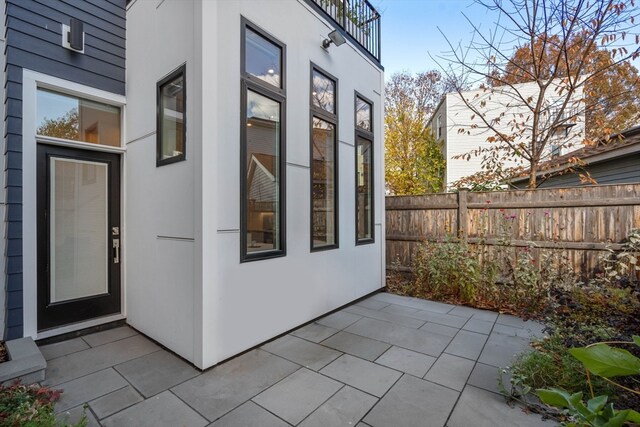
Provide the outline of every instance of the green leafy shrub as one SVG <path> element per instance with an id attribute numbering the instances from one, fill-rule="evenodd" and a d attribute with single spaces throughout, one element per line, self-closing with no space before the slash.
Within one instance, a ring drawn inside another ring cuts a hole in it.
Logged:
<path id="1" fill-rule="evenodd" d="M 609 397 L 605 395 L 595 395 L 592 383 L 591 374 L 603 379 L 613 386 L 622 388 L 632 393 L 640 395 L 640 390 L 635 390 L 626 387 L 611 379 L 621 377 L 640 376 L 640 359 L 627 350 L 610 346 L 606 343 L 602 342 L 579 348 L 570 348 L 569 353 L 583 365 L 587 372 L 586 379 L 591 397 L 587 403 L 583 403 L 583 392 L 570 394 L 562 389 L 554 388 L 537 390 L 537 394 L 544 403 L 562 409 L 571 417 L 568 426 L 618 427 L 626 423 L 633 424 L 640 424 L 640 414 L 633 409 L 615 410 L 613 404 L 606 405 Z M 630 344 L 640 347 L 640 336 L 633 336 L 633 342 L 614 342 L 619 345 Z"/>
<path id="2" fill-rule="evenodd" d="M 0 426 L 7 427 L 67 427 L 68 425 L 63 423 L 57 422 L 54 413 L 54 404 L 60 397 L 61 392 L 36 385 L 24 385 L 17 382 L 9 386 L 0 386 Z M 72 427 L 85 427 L 87 420 L 84 418 Z"/>
<path id="3" fill-rule="evenodd" d="M 476 288 L 481 280 L 481 269 L 477 258 L 471 253 L 468 245 L 463 242 L 455 242 L 450 237 L 441 243 L 425 242 L 419 245 L 415 261 L 415 283 L 419 290 L 437 299 L 452 298 L 465 303 L 474 303 L 476 295 Z"/>

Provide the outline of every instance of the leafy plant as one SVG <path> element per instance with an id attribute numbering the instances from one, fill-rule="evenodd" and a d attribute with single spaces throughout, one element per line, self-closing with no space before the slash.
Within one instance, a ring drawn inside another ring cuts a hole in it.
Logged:
<path id="1" fill-rule="evenodd" d="M 8 427 L 84 427 L 87 423 L 87 419 L 83 416 L 80 421 L 72 426 L 57 421 L 54 414 L 54 403 L 59 400 L 61 392 L 36 385 L 24 385 L 19 382 L 15 382 L 9 386 L 0 386 L 0 425 Z"/>
<path id="2" fill-rule="evenodd" d="M 573 348 L 569 350 L 570 354 L 582 363 L 586 370 L 591 399 L 585 404 L 582 399 L 583 393 L 581 392 L 570 394 L 564 390 L 556 388 L 548 389 L 539 389 L 536 394 L 545 404 L 565 409 L 579 424 L 572 422 L 567 425 L 572 426 L 618 427 L 626 423 L 640 424 L 640 413 L 630 409 L 616 411 L 611 403 L 607 405 L 608 396 L 604 395 L 595 396 L 591 380 L 590 373 L 602 378 L 614 386 L 622 388 L 632 393 L 640 395 L 640 391 L 628 388 L 610 378 L 640 375 L 640 359 L 627 350 L 609 346 L 610 343 L 601 342 L 580 348 Z M 640 336 L 633 336 L 633 342 L 615 342 L 615 344 L 634 344 L 640 348 Z"/>
<path id="3" fill-rule="evenodd" d="M 611 403 L 607 404 L 608 396 L 603 395 L 592 398 L 585 403 L 583 401 L 583 392 L 571 394 L 563 390 L 554 388 L 546 390 L 538 390 L 538 395 L 543 402 L 555 407 L 562 408 L 572 415 L 576 421 L 564 424 L 569 427 L 587 426 L 602 427 L 618 427 L 623 426 L 625 422 L 634 423 L 640 423 L 640 414 L 634 410 L 628 409 L 620 411 L 616 411 Z"/>

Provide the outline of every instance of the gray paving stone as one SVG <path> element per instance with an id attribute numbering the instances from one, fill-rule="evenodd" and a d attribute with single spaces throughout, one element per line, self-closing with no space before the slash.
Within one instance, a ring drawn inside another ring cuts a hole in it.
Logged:
<path id="1" fill-rule="evenodd" d="M 80 405 L 69 410 L 56 414 L 56 420 L 60 423 L 64 425 L 75 425 L 79 423 L 83 416 L 86 420 L 86 427 L 100 427 L 99 423 L 89 409 L 84 407 L 84 405 Z"/>
<path id="2" fill-rule="evenodd" d="M 140 335 L 136 335 L 131 337 L 103 345 L 98 348 L 91 348 L 53 359 L 48 362 L 44 384 L 48 386 L 54 386 L 71 380 L 124 362 L 160 350 L 158 346 L 146 338 Z"/>
<path id="3" fill-rule="evenodd" d="M 399 305 L 393 304 L 389 304 L 384 308 L 380 311 L 387 312 L 393 314 L 395 314 L 407 316 L 416 312 L 419 311 L 418 309 Z"/>
<path id="4" fill-rule="evenodd" d="M 477 333 L 463 330 L 461 330 L 453 339 L 444 352 L 469 359 L 477 360 L 488 337 L 487 335 Z"/>
<path id="5" fill-rule="evenodd" d="M 447 314 L 454 315 L 461 317 L 470 318 L 476 311 L 480 311 L 477 309 L 465 306 L 456 306 L 450 310 Z"/>
<path id="6" fill-rule="evenodd" d="M 172 389 L 175 394 L 210 420 L 215 420 L 299 369 L 298 365 L 279 357 L 258 349 L 246 353 L 177 386 Z"/>
<path id="7" fill-rule="evenodd" d="M 380 397 L 396 382 L 401 375 L 401 373 L 383 366 L 378 365 L 350 355 L 343 355 L 319 372 L 323 374 L 373 395 Z"/>
<path id="8" fill-rule="evenodd" d="M 421 299 L 395 295 L 387 293 L 379 293 L 371 297 L 371 298 L 394 304 L 418 309 L 419 310 L 425 310 L 440 313 L 446 313 L 455 307 L 454 305 L 431 301 Z"/>
<path id="9" fill-rule="evenodd" d="M 272 342 L 265 344 L 262 348 L 267 351 L 303 366 L 316 371 L 322 368 L 340 356 L 341 353 L 323 346 L 290 335 L 286 335 Z"/>
<path id="10" fill-rule="evenodd" d="M 342 387 L 343 385 L 338 382 L 309 370 L 302 368 L 252 399 L 256 403 L 288 422 L 295 425 L 299 423 Z"/>
<path id="11" fill-rule="evenodd" d="M 300 427 L 317 427 L 340 426 L 351 426 L 357 423 L 376 403 L 377 399 L 368 394 L 348 386 L 345 386 L 323 404 L 300 424 Z"/>
<path id="12" fill-rule="evenodd" d="M 337 329 L 331 328 L 314 322 L 307 325 L 292 332 L 290 334 L 302 338 L 307 340 L 318 343 L 324 340 L 337 333 L 338 331 Z"/>
<path id="13" fill-rule="evenodd" d="M 117 390 L 90 402 L 89 403 L 93 411 L 99 419 L 107 417 L 119 411 L 142 401 L 145 399 L 130 386 L 123 387 L 125 388 Z"/>
<path id="14" fill-rule="evenodd" d="M 209 425 L 209 427 L 287 427 L 290 425 L 253 402 L 249 401 L 230 412 L 226 415 L 215 422 Z"/>
<path id="15" fill-rule="evenodd" d="M 496 333 L 509 336 L 515 336 L 531 340 L 535 338 L 539 338 L 545 335 L 544 331 L 543 333 L 544 326 L 533 322 L 526 322 L 525 326 L 522 328 L 504 325 L 502 324 L 496 324 L 493 329 L 493 332 Z"/>
<path id="16" fill-rule="evenodd" d="M 485 310 L 478 310 L 480 311 L 474 313 L 471 318 L 477 318 L 475 319 L 493 322 L 495 323 L 499 315 L 499 313 L 493 311 Z"/>
<path id="17" fill-rule="evenodd" d="M 494 321 L 488 321 L 477 319 L 479 318 L 472 317 L 461 329 L 469 331 L 483 334 L 487 335 L 491 333 L 492 329 L 494 326 Z"/>
<path id="18" fill-rule="evenodd" d="M 468 384 L 493 392 L 499 393 L 500 391 L 498 380 L 501 374 L 499 368 L 481 363 L 477 363 L 469 377 Z M 502 376 L 505 387 L 509 387 L 510 376 L 506 373 L 501 375 Z"/>
<path id="19" fill-rule="evenodd" d="M 55 386 L 63 391 L 60 400 L 56 403 L 55 408 L 56 412 L 62 412 L 79 405 L 124 387 L 128 385 L 126 381 L 114 370 L 110 368 Z"/>
<path id="20" fill-rule="evenodd" d="M 437 357 L 451 341 L 451 338 L 446 336 L 390 323 L 373 319 L 363 318 L 345 330 L 352 333 L 381 341 L 422 353 Z"/>
<path id="21" fill-rule="evenodd" d="M 502 325 L 510 326 L 518 328 L 522 328 L 525 326 L 526 322 L 520 318 L 512 315 L 504 314 L 500 314 L 495 322 Z"/>
<path id="22" fill-rule="evenodd" d="M 443 427 L 458 397 L 459 393 L 455 391 L 433 383 L 407 375 L 404 375 L 380 401 L 362 420 L 373 427 L 388 427 L 392 426 L 413 427 Z"/>
<path id="23" fill-rule="evenodd" d="M 460 357 L 444 353 L 437 360 L 429 370 L 424 379 L 431 381 L 458 391 L 462 391 L 469 376 L 475 364 L 474 361 Z"/>
<path id="24" fill-rule="evenodd" d="M 436 360 L 436 358 L 399 347 L 393 346 L 375 361 L 376 363 L 422 378 L 433 364 Z"/>
<path id="25" fill-rule="evenodd" d="M 361 316 L 343 311 L 337 312 L 322 318 L 317 321 L 319 324 L 340 330 L 344 329 L 357 321 L 363 317 Z"/>
<path id="26" fill-rule="evenodd" d="M 137 335 L 137 332 L 131 328 L 127 326 L 119 327 L 103 331 L 84 336 L 81 338 L 92 347 L 95 347 L 126 338 Z"/>
<path id="27" fill-rule="evenodd" d="M 166 391 L 128 408 L 109 417 L 102 421 L 103 427 L 122 427 L 126 426 L 145 427 L 173 426 L 188 427 L 202 427 L 208 424 L 205 419 L 169 391 Z"/>
<path id="28" fill-rule="evenodd" d="M 345 311 L 366 317 L 389 322 L 409 327 L 418 328 L 424 324 L 424 321 L 414 318 L 382 311 L 372 310 L 356 306 L 352 306 L 345 308 Z"/>
<path id="29" fill-rule="evenodd" d="M 448 427 L 467 427 L 471 426 L 478 427 L 512 426 L 525 427 L 551 427 L 557 424 L 550 421 L 546 422 L 542 420 L 540 416 L 532 413 L 527 414 L 519 407 L 512 407 L 506 404 L 503 397 L 497 394 L 482 390 L 472 386 L 466 386 L 448 423 Z"/>
<path id="30" fill-rule="evenodd" d="M 489 338 L 478 360 L 478 362 L 497 367 L 506 367 L 511 364 L 516 354 L 530 349 L 529 340 L 518 337 L 510 336 L 494 333 L 492 333 Z"/>
<path id="31" fill-rule="evenodd" d="M 322 342 L 321 344 L 352 355 L 368 360 L 373 361 L 390 348 L 390 344 L 385 343 L 368 338 L 342 331 Z"/>
<path id="32" fill-rule="evenodd" d="M 376 299 L 368 298 L 363 300 L 362 300 L 355 304 L 355 305 L 370 309 L 377 310 L 379 310 L 389 305 L 389 303 L 375 300 Z"/>
<path id="33" fill-rule="evenodd" d="M 468 318 L 453 315 L 428 311 L 421 310 L 417 312 L 410 315 L 414 317 L 425 321 L 439 324 L 452 327 L 460 328 L 467 322 Z"/>
<path id="34" fill-rule="evenodd" d="M 64 356 L 73 353 L 83 350 L 88 349 L 89 345 L 80 338 L 78 337 L 69 340 L 51 344 L 38 347 L 45 359 L 48 360 L 58 357 Z"/>
<path id="35" fill-rule="evenodd" d="M 442 335 L 453 338 L 459 331 L 461 329 L 448 326 L 438 324 L 436 323 L 428 322 L 419 329 L 426 331 Z"/>
<path id="36" fill-rule="evenodd" d="M 138 390 L 147 398 L 168 389 L 186 380 L 197 376 L 200 372 L 184 361 L 165 350 L 161 350 L 127 362 L 116 366 L 115 369 L 122 375 Z"/>

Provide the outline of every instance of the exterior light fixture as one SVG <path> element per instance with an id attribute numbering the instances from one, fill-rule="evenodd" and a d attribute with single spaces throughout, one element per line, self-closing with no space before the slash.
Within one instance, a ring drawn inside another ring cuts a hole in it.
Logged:
<path id="1" fill-rule="evenodd" d="M 84 53 L 84 39 L 83 22 L 75 18 L 71 18 L 69 26 L 62 24 L 62 46 L 70 50 L 80 53 Z"/>
<path id="2" fill-rule="evenodd" d="M 322 43 L 322 47 L 326 49 L 333 43 L 337 46 L 340 46 L 346 42 L 345 38 L 338 30 L 334 30 L 328 34 L 328 38 L 324 39 Z"/>

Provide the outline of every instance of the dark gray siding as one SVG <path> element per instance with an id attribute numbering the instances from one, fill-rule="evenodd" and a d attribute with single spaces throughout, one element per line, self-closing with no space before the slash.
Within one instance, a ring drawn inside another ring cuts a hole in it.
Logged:
<path id="1" fill-rule="evenodd" d="M 610 159 L 596 164 L 587 166 L 586 169 L 597 182 L 599 184 L 613 184 L 636 183 L 640 182 L 640 153 L 637 153 L 623 157 Z M 584 185 L 580 183 L 579 176 L 573 172 L 568 174 L 552 177 L 544 181 L 538 188 L 547 188 L 568 187 Z M 526 188 L 526 181 L 518 183 L 517 188 Z"/>
<path id="2" fill-rule="evenodd" d="M 22 280 L 22 76 L 23 68 L 115 93 L 125 95 L 125 0 L 6 0 L 5 22 L 6 54 L 5 133 L 5 186 L 7 207 L 5 221 L 7 238 L 5 271 L 7 276 L 7 312 L 5 339 L 21 337 L 23 333 Z M 85 54 L 78 54 L 62 47 L 61 23 L 68 25 L 71 17 L 77 18 L 84 22 L 85 42 Z"/>

